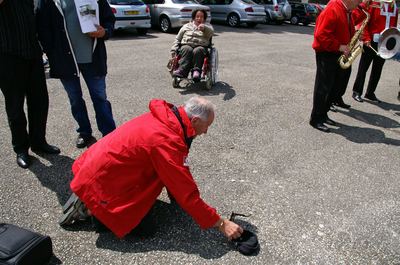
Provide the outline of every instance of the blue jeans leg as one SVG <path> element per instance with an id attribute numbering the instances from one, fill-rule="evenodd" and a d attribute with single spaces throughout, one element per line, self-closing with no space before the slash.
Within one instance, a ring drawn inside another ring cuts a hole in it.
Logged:
<path id="1" fill-rule="evenodd" d="M 78 124 L 77 132 L 84 136 L 88 136 L 92 135 L 92 131 L 85 102 L 82 96 L 82 89 L 80 83 L 80 79 L 77 77 L 69 79 L 60 79 L 68 95 L 71 107 L 71 111 L 74 118 Z"/>
<path id="2" fill-rule="evenodd" d="M 104 136 L 113 131 L 116 127 L 113 117 L 112 111 L 111 104 L 107 99 L 106 90 L 105 76 L 89 76 L 82 73 L 89 90 L 90 96 L 92 100 L 96 116 L 96 120 L 97 124 L 99 130 L 102 134 Z"/>

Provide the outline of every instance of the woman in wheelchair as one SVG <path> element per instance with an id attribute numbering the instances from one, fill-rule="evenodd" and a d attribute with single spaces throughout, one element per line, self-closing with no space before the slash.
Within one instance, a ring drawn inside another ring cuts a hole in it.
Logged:
<path id="1" fill-rule="evenodd" d="M 210 40 L 214 32 L 214 31 L 211 25 L 206 25 L 205 22 L 207 18 L 207 14 L 205 10 L 194 10 L 192 13 L 192 21 L 184 25 L 180 30 L 171 49 L 171 55 L 173 59 L 178 53 L 181 58 L 179 62 L 179 66 L 177 70 L 173 71 L 173 76 L 183 78 L 187 77 L 191 69 L 193 69 L 192 74 L 193 81 L 198 82 L 201 77 L 201 73 L 204 59 L 207 54 L 207 48 L 210 44 Z"/>

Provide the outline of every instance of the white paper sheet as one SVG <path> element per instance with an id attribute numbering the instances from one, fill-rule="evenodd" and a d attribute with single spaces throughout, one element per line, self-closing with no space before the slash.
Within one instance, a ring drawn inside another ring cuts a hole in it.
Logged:
<path id="1" fill-rule="evenodd" d="M 75 2 L 76 9 L 80 24 L 82 32 L 85 33 L 97 31 L 96 25 L 99 25 L 99 9 L 98 4 L 96 0 L 74 0 Z"/>

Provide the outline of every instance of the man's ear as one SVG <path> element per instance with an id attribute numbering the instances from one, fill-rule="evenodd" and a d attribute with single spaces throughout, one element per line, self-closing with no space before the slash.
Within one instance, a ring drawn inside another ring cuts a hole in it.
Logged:
<path id="1" fill-rule="evenodd" d="M 193 117 L 192 117 L 191 121 L 192 123 L 196 123 L 201 119 L 199 117 L 195 116 Z"/>

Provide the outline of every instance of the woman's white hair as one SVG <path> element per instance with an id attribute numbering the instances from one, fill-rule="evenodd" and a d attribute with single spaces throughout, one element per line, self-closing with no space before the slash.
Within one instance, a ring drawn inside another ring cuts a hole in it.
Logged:
<path id="1" fill-rule="evenodd" d="M 214 113 L 216 108 L 215 105 L 208 100 L 202 97 L 196 96 L 189 99 L 189 100 L 184 103 L 184 109 L 187 114 L 189 118 L 195 117 L 199 117 L 202 121 L 207 121 L 211 113 Z"/>

